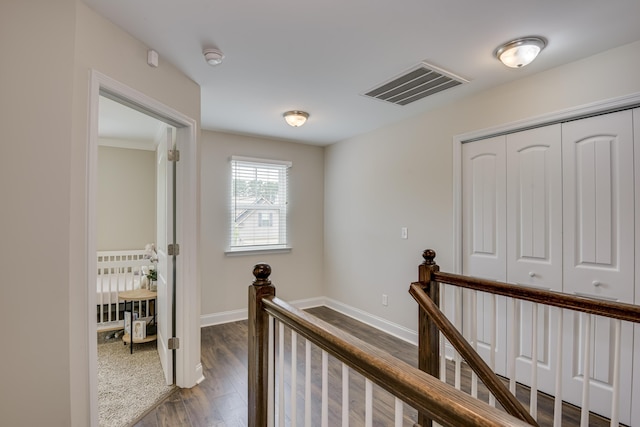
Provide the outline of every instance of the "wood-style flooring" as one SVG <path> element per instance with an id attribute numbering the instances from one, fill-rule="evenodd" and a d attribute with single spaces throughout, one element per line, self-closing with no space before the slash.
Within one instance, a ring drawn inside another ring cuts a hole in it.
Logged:
<path id="1" fill-rule="evenodd" d="M 135 424 L 134 427 L 247 427 L 247 321 L 241 321 L 202 328 L 201 333 L 202 362 L 205 379 L 202 383 L 190 389 L 179 389 Z M 325 307 L 319 307 L 307 310 L 325 321 L 348 331 L 353 335 L 382 349 L 413 366 L 417 366 L 417 350 L 415 346 Z M 329 370 L 329 426 L 341 426 L 341 364 L 330 357 Z M 350 372 L 350 426 L 364 426 L 364 379 L 358 374 Z M 374 426 L 393 426 L 393 398 L 381 389 L 374 387 Z M 313 345 L 312 398 L 312 425 L 320 426 L 320 402 L 321 376 L 319 370 L 321 352 Z M 298 337 L 297 414 L 297 425 L 303 425 L 304 389 L 304 340 Z M 552 426 L 553 401 L 545 395 L 538 394 L 538 423 L 542 426 Z M 564 405 L 562 426 L 578 426 L 580 415 L 577 409 L 569 405 Z M 417 418 L 415 411 L 404 405 L 404 425 L 411 427 Z M 518 387 L 517 397 L 527 406 L 530 392 L 523 387 Z M 589 425 L 597 427 L 609 425 L 607 421 L 592 414 Z M 466 368 L 463 372 L 462 387 L 467 392 L 470 388 L 470 374 Z M 288 403 L 290 395 L 288 364 L 285 370 L 285 395 Z M 487 401 L 487 393 L 480 384 L 479 397 Z M 447 379 L 453 380 L 453 363 L 448 369 Z M 287 349 L 290 346 L 289 334 L 285 334 Z M 291 425 L 291 420 L 286 418 L 286 426 Z"/>

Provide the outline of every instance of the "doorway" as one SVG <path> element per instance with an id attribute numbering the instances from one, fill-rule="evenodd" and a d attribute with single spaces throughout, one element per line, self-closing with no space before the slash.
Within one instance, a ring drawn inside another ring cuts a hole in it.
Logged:
<path id="1" fill-rule="evenodd" d="M 96 283 L 96 251 L 97 247 L 96 224 L 97 155 L 98 149 L 99 99 L 104 96 L 175 127 L 175 149 L 180 150 L 180 162 L 172 170 L 177 188 L 173 213 L 176 221 L 168 240 L 173 244 L 179 243 L 179 251 L 167 256 L 172 259 L 174 267 L 166 269 L 174 284 L 172 300 L 177 302 L 172 324 L 173 330 L 172 336 L 167 336 L 167 342 L 171 341 L 175 349 L 166 349 L 173 357 L 172 377 L 178 387 L 191 387 L 203 380 L 200 358 L 200 309 L 198 301 L 197 256 L 197 192 L 196 121 L 149 97 L 96 71 L 92 71 L 89 101 L 89 144 L 87 166 L 88 193 L 87 198 L 87 256 L 88 262 L 87 283 Z M 97 395 L 97 364 L 96 323 L 89 320 L 88 335 L 89 349 L 91 420 L 93 426 L 98 426 Z M 88 292 L 88 319 L 95 319 L 96 296 L 94 292 Z"/>

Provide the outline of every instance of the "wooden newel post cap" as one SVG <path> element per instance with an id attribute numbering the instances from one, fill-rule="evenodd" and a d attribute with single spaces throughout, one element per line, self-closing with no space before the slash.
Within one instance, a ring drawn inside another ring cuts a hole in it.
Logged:
<path id="1" fill-rule="evenodd" d="M 263 263 L 254 266 L 253 270 L 253 274 L 255 278 L 253 285 L 258 286 L 263 286 L 272 284 L 269 278 L 271 273 L 271 269 L 270 265 Z"/>
<path id="2" fill-rule="evenodd" d="M 434 250 L 430 249 L 425 249 L 427 250 L 424 250 L 422 255 L 425 261 L 424 262 L 425 265 L 435 265 L 435 261 L 434 260 L 436 256 L 436 252 Z"/>

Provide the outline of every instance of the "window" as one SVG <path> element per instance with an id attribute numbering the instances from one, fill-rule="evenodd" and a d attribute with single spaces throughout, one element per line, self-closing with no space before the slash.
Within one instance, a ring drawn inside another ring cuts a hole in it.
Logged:
<path id="1" fill-rule="evenodd" d="M 287 249 L 287 235 L 286 228 L 288 171 L 291 166 L 291 162 L 268 160 L 253 159 L 234 156 L 231 159 L 231 197 L 230 252 L 235 252 L 255 250 Z"/>

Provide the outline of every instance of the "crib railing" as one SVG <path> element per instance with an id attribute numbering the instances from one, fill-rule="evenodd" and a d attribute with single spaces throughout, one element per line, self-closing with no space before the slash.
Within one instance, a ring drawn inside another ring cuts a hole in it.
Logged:
<path id="1" fill-rule="evenodd" d="M 459 388 L 460 363 L 463 359 L 474 372 L 471 395 L 477 395 L 477 379 L 489 387 L 492 395 L 488 404 L 495 405 L 494 395 L 506 408 L 503 388 L 492 383 L 500 382 L 497 376 L 488 379 L 487 372 L 494 371 L 496 354 L 506 351 L 506 370 L 502 375 L 507 377 L 511 394 L 515 396 L 517 382 L 529 387 L 529 414 L 536 420 L 539 373 L 543 368 L 556 378 L 547 379 L 548 386 L 542 391 L 553 396 L 553 426 L 562 426 L 563 398 L 580 407 L 580 426 L 588 427 L 591 411 L 608 417 L 613 427 L 622 422 L 630 423 L 627 410 L 626 421 L 620 417 L 621 396 L 628 398 L 631 393 L 630 368 L 625 373 L 628 385 L 623 391 L 620 372 L 623 361 L 630 366 L 633 337 L 633 323 L 640 323 L 640 306 L 578 296 L 441 272 L 435 261 L 435 252 L 427 249 L 423 254 L 425 261 L 419 268 L 419 282 L 413 283 L 409 291 L 419 304 L 419 337 L 420 369 L 435 376 L 443 375 L 449 346 L 456 349 L 452 357 L 456 364 L 455 385 Z M 476 352 L 479 341 L 478 320 L 482 317 L 487 318 L 489 333 L 488 366 Z M 499 321 L 509 325 L 509 343 L 499 350 L 496 337 Z M 477 305 L 480 295 L 489 295 L 489 311 L 477 313 Z M 515 349 L 524 342 L 528 348 L 529 363 L 522 363 L 525 358 Z M 581 393 L 567 391 L 567 383 L 573 386 L 576 381 L 581 385 Z M 429 423 L 429 415 L 421 413 L 418 421 L 425 426 Z M 608 408 L 602 409 L 603 392 L 610 398 Z M 448 307 L 453 320 L 449 320 L 438 307 Z M 529 374 L 516 370 L 524 366 L 529 366 Z M 595 329 L 599 323 L 602 331 L 599 339 Z M 562 354 L 568 348 L 573 349 L 573 355 Z M 598 399 L 589 399 L 593 392 L 599 393 Z M 470 317 L 463 327 L 462 316 Z M 606 380 L 598 379 L 595 375 L 606 375 Z M 613 355 L 608 358 L 601 356 L 605 353 Z M 630 339 L 625 341 L 622 337 L 624 333 Z M 464 299 L 461 290 L 469 294 Z M 504 298 L 501 305 L 496 298 Z M 548 333 L 556 335 L 552 341 Z M 539 359 L 543 353 L 544 364 Z M 566 328 L 571 321 L 574 326 Z M 607 362 L 607 366 L 596 366 Z M 522 315 L 527 310 L 528 317 Z M 580 345 L 569 346 L 574 342 Z M 522 308 L 529 303 L 528 309 Z"/>
<path id="2" fill-rule="evenodd" d="M 351 413 L 349 403 L 357 398 L 349 394 L 350 370 L 364 376 L 364 421 L 357 425 L 373 426 L 374 408 L 383 405 L 393 409 L 393 425 L 400 427 L 408 421 L 403 414 L 405 404 L 444 426 L 524 426 L 529 424 L 447 385 L 438 379 L 397 359 L 392 356 L 309 314 L 293 307 L 275 296 L 275 288 L 269 279 L 271 268 L 266 264 L 259 264 L 254 267 L 255 282 L 249 288 L 248 359 L 248 423 L 250 427 L 297 425 L 312 426 L 312 406 L 320 407 L 320 415 L 313 424 L 324 427 L 337 425 L 348 426 Z M 321 385 L 312 384 L 311 344 L 322 350 Z M 298 371 L 301 364 L 297 357 L 298 336 L 305 340 L 304 379 L 304 393 L 298 393 Z M 328 358 L 341 362 L 341 387 L 329 383 Z M 378 397 L 380 389 L 391 395 L 393 403 L 374 404 L 374 386 Z M 332 394 L 341 394 L 341 404 L 329 404 L 330 388 Z M 285 338 L 290 343 L 291 353 L 285 358 Z M 339 409 L 341 421 L 329 420 Z M 289 381 L 290 391 L 286 391 L 285 378 Z"/>
<path id="3" fill-rule="evenodd" d="M 123 327 L 123 306 L 119 299 L 119 294 L 124 291 L 130 291 L 139 288 L 143 273 L 143 269 L 149 265 L 149 261 L 145 258 L 146 252 L 142 250 L 126 250 L 122 251 L 97 251 L 97 273 L 96 294 L 98 331 L 114 329 Z M 143 301 L 135 306 L 135 311 L 139 318 L 150 316 L 153 308 L 151 301 Z"/>

